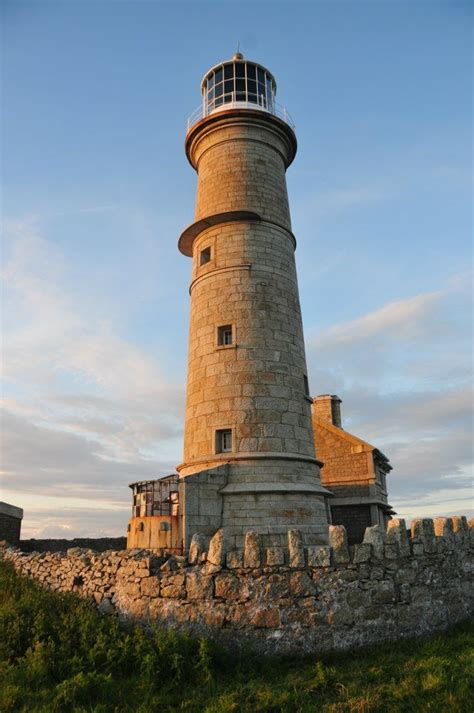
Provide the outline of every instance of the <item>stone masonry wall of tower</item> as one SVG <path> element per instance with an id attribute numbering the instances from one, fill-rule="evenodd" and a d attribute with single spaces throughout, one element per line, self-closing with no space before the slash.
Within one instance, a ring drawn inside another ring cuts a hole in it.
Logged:
<path id="1" fill-rule="evenodd" d="M 225 475 L 215 492 L 211 496 L 220 502 L 220 523 L 235 546 L 242 546 L 245 531 L 251 528 L 260 533 L 267 545 L 279 545 L 286 539 L 288 528 L 299 527 L 308 545 L 326 542 L 328 521 L 325 497 L 329 494 L 320 484 L 319 463 L 315 457 L 303 333 L 294 256 L 295 240 L 292 235 L 284 171 L 294 157 L 296 142 L 292 129 L 269 112 L 226 108 L 210 115 L 189 130 L 186 142 L 187 156 L 198 174 L 195 222 L 198 226 L 192 244 L 191 308 L 184 455 L 184 462 L 178 469 L 186 487 L 199 487 L 199 474 L 212 483 L 212 469 L 225 468 Z M 182 497 L 185 547 L 194 527 L 205 531 L 207 522 L 204 512 L 211 506 L 187 495 Z M 224 449 L 219 441 L 224 432 L 230 433 Z M 209 528 L 216 527 L 216 519 L 209 519 Z M 222 329 L 228 332 L 222 344 Z"/>
<path id="2" fill-rule="evenodd" d="M 266 126 L 267 122 L 260 119 L 239 116 L 215 123 L 193 142 L 191 160 L 198 172 L 198 182 L 195 221 L 214 213 L 239 209 L 254 210 L 264 218 L 291 229 L 285 174 L 285 163 L 291 160 L 288 143 L 276 130 Z"/>

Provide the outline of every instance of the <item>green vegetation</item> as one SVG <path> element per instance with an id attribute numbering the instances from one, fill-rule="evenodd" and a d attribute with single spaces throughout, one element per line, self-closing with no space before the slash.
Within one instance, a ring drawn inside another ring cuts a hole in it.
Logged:
<path id="1" fill-rule="evenodd" d="M 93 606 L 72 594 L 62 595 L 47 592 L 31 581 L 17 577 L 10 564 L 0 562 L 0 712 L 19 711 L 98 713 L 137 711 L 142 713 L 184 711 L 189 713 L 380 712 L 450 711 L 464 713 L 472 711 L 474 698 L 474 623 L 464 623 L 444 635 L 425 640 L 393 644 L 347 655 L 297 658 L 283 657 L 264 658 L 248 651 L 240 654 L 225 652 L 210 642 L 158 631 L 147 633 L 139 627 L 123 628 L 114 617 L 99 615 Z"/>

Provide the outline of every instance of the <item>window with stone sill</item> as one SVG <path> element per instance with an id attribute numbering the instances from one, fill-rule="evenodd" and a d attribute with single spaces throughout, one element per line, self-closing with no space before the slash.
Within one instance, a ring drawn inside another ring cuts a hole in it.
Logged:
<path id="1" fill-rule="evenodd" d="M 203 249 L 202 249 L 200 253 L 200 266 L 202 266 L 210 262 L 211 258 L 211 247 L 207 247 Z"/>
<path id="2" fill-rule="evenodd" d="M 215 438 L 216 453 L 223 453 L 232 451 L 232 429 L 221 429 L 216 431 L 216 440 Z"/>
<path id="3" fill-rule="evenodd" d="M 232 325 L 223 325 L 218 327 L 217 332 L 217 342 L 218 346 L 231 346 L 233 343 L 233 330 Z"/>

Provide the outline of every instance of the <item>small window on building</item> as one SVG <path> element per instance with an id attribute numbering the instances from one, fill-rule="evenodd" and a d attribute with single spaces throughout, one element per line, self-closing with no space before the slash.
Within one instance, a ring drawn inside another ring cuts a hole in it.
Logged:
<path id="1" fill-rule="evenodd" d="M 211 247 L 208 247 L 201 250 L 200 255 L 200 264 L 201 266 L 207 264 L 211 259 Z"/>
<path id="2" fill-rule="evenodd" d="M 216 452 L 220 453 L 223 452 L 232 452 L 232 429 L 223 429 L 216 431 Z"/>
<path id="3" fill-rule="evenodd" d="M 144 531 L 144 523 L 142 522 L 140 522 L 138 526 L 138 530 L 140 531 Z"/>
<path id="4" fill-rule="evenodd" d="M 232 325 L 226 325 L 218 327 L 218 346 L 227 346 L 233 344 L 233 334 Z"/>
<path id="5" fill-rule="evenodd" d="M 305 395 L 309 397 L 310 396 L 309 389 L 309 384 L 307 375 L 303 375 L 304 385 L 304 391 Z"/>

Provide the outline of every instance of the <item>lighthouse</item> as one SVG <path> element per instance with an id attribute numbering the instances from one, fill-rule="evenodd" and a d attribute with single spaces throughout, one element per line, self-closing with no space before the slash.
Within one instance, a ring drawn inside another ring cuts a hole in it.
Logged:
<path id="1" fill-rule="evenodd" d="M 181 234 L 178 245 L 181 253 L 191 259 L 189 344 L 183 462 L 178 466 L 180 526 L 184 549 L 195 532 L 210 534 L 223 527 L 230 546 L 241 547 L 247 530 L 258 532 L 265 546 L 285 545 L 289 529 L 299 529 L 306 545 L 326 543 L 330 493 L 320 483 L 320 465 L 314 447 L 309 386 L 295 262 L 296 239 L 292 232 L 285 175 L 296 154 L 297 141 L 289 113 L 276 102 L 276 80 L 267 68 L 236 53 L 232 59 L 213 66 L 205 75 L 201 83 L 202 102 L 190 119 L 185 140 L 186 157 L 197 174 L 197 193 L 194 220 Z"/>

